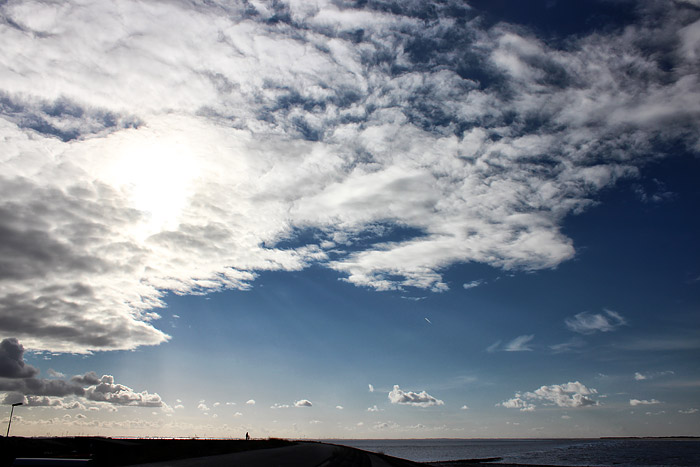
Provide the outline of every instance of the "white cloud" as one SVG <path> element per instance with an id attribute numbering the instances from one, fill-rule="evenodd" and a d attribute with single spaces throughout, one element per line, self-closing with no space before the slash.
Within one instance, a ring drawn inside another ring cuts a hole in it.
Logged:
<path id="1" fill-rule="evenodd" d="M 676 372 L 668 370 L 668 371 L 651 372 L 645 373 L 635 372 L 634 377 L 635 380 L 640 381 L 653 379 L 666 376 L 672 375 Z"/>
<path id="2" fill-rule="evenodd" d="M 62 373 L 49 368 L 47 371 L 47 373 L 50 377 L 57 378 L 65 378 L 66 375 Z"/>
<path id="3" fill-rule="evenodd" d="M 461 410 L 467 410 L 470 408 L 466 405 L 463 405 L 461 408 Z"/>
<path id="4" fill-rule="evenodd" d="M 528 351 L 532 351 L 532 348 L 528 344 L 534 337 L 534 335 L 523 335 L 514 339 L 510 342 L 504 346 L 502 350 L 512 352 Z"/>
<path id="5" fill-rule="evenodd" d="M 520 395 L 517 393 L 515 397 L 495 405 L 500 406 L 507 408 L 516 408 L 523 412 L 531 412 L 535 410 L 535 405 L 522 399 Z"/>
<path id="6" fill-rule="evenodd" d="M 577 381 L 559 385 L 543 386 L 531 393 L 526 393 L 526 397 L 533 399 L 545 400 L 551 402 L 560 407 L 578 407 L 594 405 L 598 405 L 598 403 L 589 397 L 597 393 L 597 390 L 589 388 Z"/>
<path id="7" fill-rule="evenodd" d="M 500 340 L 495 342 L 486 349 L 489 353 L 497 351 L 517 352 L 526 351 L 532 351 L 533 349 L 527 344 L 534 339 L 534 335 L 522 335 L 515 338 L 511 341 L 502 345 Z"/>
<path id="8" fill-rule="evenodd" d="M 690 409 L 682 410 L 677 411 L 682 414 L 693 414 L 698 412 L 699 410 L 695 408 L 688 408 Z"/>
<path id="9" fill-rule="evenodd" d="M 369 393 L 370 392 L 374 392 L 374 386 L 372 384 L 368 384 Z"/>
<path id="10" fill-rule="evenodd" d="M 535 402 L 542 402 L 546 405 L 555 405 L 559 407 L 573 408 L 599 405 L 599 403 L 590 397 L 597 394 L 597 389 L 589 388 L 577 381 L 558 385 L 542 386 L 534 391 L 522 394 L 517 392 L 513 398 L 496 405 L 508 408 L 517 408 L 523 411 L 534 411 L 536 407 Z"/>
<path id="11" fill-rule="evenodd" d="M 649 405 L 660 404 L 661 402 L 655 399 L 648 400 L 630 399 L 629 403 L 630 403 L 631 406 L 645 405 Z"/>
<path id="12" fill-rule="evenodd" d="M 0 295 L 0 332 L 18 337 L 27 348 L 65 352 L 124 349 L 166 342 L 171 337 L 158 328 L 158 309 L 167 293 L 187 294 L 250 287 L 260 271 L 296 271 L 315 264 L 338 271 L 349 283 L 381 290 L 415 287 L 438 292 L 449 288 L 441 273 L 455 263 L 476 262 L 512 271 L 552 268 L 575 256 L 574 242 L 561 231 L 563 219 L 593 204 L 601 190 L 632 176 L 658 155 L 652 145 L 669 139 L 699 150 L 700 85 L 697 80 L 698 28 L 677 5 L 668 6 L 665 20 L 573 38 L 564 51 L 502 23 L 485 29 L 476 21 L 456 21 L 446 9 L 429 24 L 399 10 L 389 13 L 323 1 L 311 5 L 281 2 L 294 20 L 282 27 L 265 20 L 274 8 L 258 5 L 259 16 L 249 16 L 243 6 L 180 2 L 98 1 L 52 3 L 11 0 L 2 5 L 6 20 L 0 24 L 0 99 L 0 151 L 3 170 L 0 182 L 0 269 L 5 273 Z M 658 68 L 656 56 L 638 44 L 651 37 L 668 37 L 670 72 Z M 429 68 L 417 63 L 407 50 L 417 36 L 436 43 Z M 479 84 L 460 74 L 477 62 L 494 77 Z M 606 330 L 606 325 L 573 318 L 581 333 Z M 298 229 L 314 229 L 319 237 L 307 244 L 294 236 Z M 416 233 L 398 241 L 392 234 L 399 225 Z M 619 325 L 611 313 L 600 315 L 613 328 Z"/>
<path id="13" fill-rule="evenodd" d="M 343 406 L 337 405 L 335 408 L 338 410 L 343 410 L 344 408 Z"/>
<path id="14" fill-rule="evenodd" d="M 247 405 L 255 405 L 256 403 L 256 401 L 252 399 L 251 399 L 246 402 Z"/>
<path id="15" fill-rule="evenodd" d="M 304 399 L 300 399 L 302 400 L 295 401 L 294 406 L 297 407 L 312 407 L 312 403 L 308 400 Z"/>
<path id="16" fill-rule="evenodd" d="M 425 391 L 418 393 L 412 391 L 406 392 L 400 389 L 399 385 L 394 385 L 392 391 L 387 395 L 392 404 L 398 404 L 415 406 L 420 407 L 427 407 L 440 405 L 444 405 L 444 402 L 430 395 Z"/>
<path id="17" fill-rule="evenodd" d="M 558 344 L 551 345 L 549 346 L 553 353 L 560 353 L 571 352 L 584 346 L 585 346 L 585 342 L 577 337 L 574 337 L 568 341 Z"/>
<path id="18" fill-rule="evenodd" d="M 378 405 L 374 405 L 374 406 L 368 408 L 367 411 L 368 412 L 378 412 L 381 410 L 376 406 Z"/>
<path id="19" fill-rule="evenodd" d="M 485 281 L 481 279 L 477 280 L 462 284 L 464 289 L 469 289 L 477 287 L 485 283 Z"/>
<path id="20" fill-rule="evenodd" d="M 625 319 L 618 313 L 614 311 L 605 309 L 605 314 L 592 314 L 588 312 L 577 313 L 573 318 L 568 318 L 565 320 L 566 326 L 571 330 L 583 334 L 591 334 L 598 331 L 603 332 L 609 332 L 614 330 L 623 325 L 627 324 Z"/>
<path id="21" fill-rule="evenodd" d="M 290 408 L 290 405 L 286 404 L 282 404 L 276 403 L 269 408 L 274 409 L 283 409 Z"/>

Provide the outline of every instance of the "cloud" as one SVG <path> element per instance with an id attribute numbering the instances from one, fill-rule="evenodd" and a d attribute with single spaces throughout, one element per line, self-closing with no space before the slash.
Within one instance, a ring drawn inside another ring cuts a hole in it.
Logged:
<path id="1" fill-rule="evenodd" d="M 381 409 L 378 408 L 377 405 L 375 405 L 373 406 L 368 408 L 367 411 L 368 412 L 379 412 Z"/>
<path id="2" fill-rule="evenodd" d="M 38 370 L 26 364 L 23 359 L 23 346 L 15 338 L 8 338 L 0 342 L 0 356 L 3 360 L 3 373 L 0 377 L 0 391 L 8 391 L 10 398 L 24 398 L 28 405 L 40 405 L 61 406 L 67 408 L 76 401 L 56 399 L 62 397 L 77 397 L 85 401 L 118 405 L 168 408 L 159 395 L 145 391 L 137 392 L 127 386 L 115 383 L 113 376 L 109 375 L 98 376 L 95 372 L 88 372 L 82 375 L 76 375 L 68 380 L 58 379 L 47 379 L 37 378 Z"/>
<path id="3" fill-rule="evenodd" d="M 510 352 L 532 351 L 531 347 L 527 345 L 534 337 L 534 335 L 523 335 L 514 339 L 510 342 L 508 344 L 504 345 L 502 350 Z"/>
<path id="4" fill-rule="evenodd" d="M 294 406 L 297 407 L 312 407 L 312 403 L 308 400 L 304 399 L 300 399 L 302 400 L 295 401 Z"/>
<path id="5" fill-rule="evenodd" d="M 62 373 L 49 368 L 47 371 L 47 373 L 50 377 L 59 378 L 65 378 L 66 375 Z"/>
<path id="6" fill-rule="evenodd" d="M 645 405 L 649 405 L 660 404 L 661 402 L 655 399 L 648 400 L 630 399 L 629 403 L 630 403 L 631 406 Z"/>
<path id="7" fill-rule="evenodd" d="M 591 334 L 597 332 L 608 332 L 616 330 L 619 327 L 627 324 L 625 319 L 618 313 L 614 311 L 605 309 L 605 314 L 592 314 L 588 312 L 577 313 L 573 318 L 566 318 L 565 323 L 569 330 L 583 334 Z"/>
<path id="8" fill-rule="evenodd" d="M 485 281 L 480 279 L 479 280 L 475 280 L 467 283 L 462 284 L 464 289 L 469 289 L 477 287 L 485 283 Z"/>
<path id="9" fill-rule="evenodd" d="M 114 377 L 110 375 L 103 375 L 100 379 L 99 383 L 93 386 L 89 386 L 85 391 L 85 396 L 88 400 L 106 402 L 113 404 L 120 405 L 146 407 L 167 407 L 158 394 L 145 391 L 137 392 L 127 386 L 120 384 L 114 383 Z"/>
<path id="10" fill-rule="evenodd" d="M 585 346 L 585 342 L 577 337 L 574 337 L 568 341 L 558 344 L 551 345 L 549 346 L 553 353 L 560 353 L 571 352 L 584 346 Z"/>
<path id="11" fill-rule="evenodd" d="M 559 407 L 573 408 L 599 405 L 597 401 L 593 400 L 590 396 L 597 394 L 597 390 L 587 387 L 578 381 L 558 385 L 542 386 L 534 391 L 522 394 L 516 392 L 515 397 L 496 405 L 508 408 L 517 408 L 523 411 L 534 411 L 536 407 L 535 402 L 542 402 L 546 405 L 555 405 Z"/>
<path id="12" fill-rule="evenodd" d="M 670 375 L 674 375 L 676 372 L 668 370 L 669 371 L 653 372 L 644 374 L 639 372 L 635 372 L 634 377 L 635 380 L 640 381 L 657 378 Z"/>
<path id="13" fill-rule="evenodd" d="M 531 412 L 535 410 L 535 405 L 522 399 L 520 394 L 516 394 L 515 397 L 495 405 L 500 406 L 507 408 L 516 408 L 523 412 Z"/>
<path id="14" fill-rule="evenodd" d="M 461 408 L 461 410 L 467 410 L 470 408 L 466 405 L 463 405 Z"/>
<path id="15" fill-rule="evenodd" d="M 269 408 L 274 409 L 285 409 L 290 408 L 290 405 L 286 404 L 282 404 L 276 403 Z"/>
<path id="16" fill-rule="evenodd" d="M 688 408 L 690 409 L 682 410 L 677 411 L 682 414 L 693 414 L 698 412 L 699 410 L 695 408 Z"/>
<path id="17" fill-rule="evenodd" d="M 5 338 L 0 343 L 0 377 L 5 378 L 31 378 L 38 374 L 38 370 L 24 362 L 24 348 L 16 338 Z"/>
<path id="18" fill-rule="evenodd" d="M 543 386 L 531 393 L 526 393 L 526 398 L 543 400 L 551 402 L 560 407 L 578 407 L 596 405 L 599 404 L 588 396 L 597 394 L 597 390 L 589 388 L 577 381 L 559 385 Z"/>
<path id="19" fill-rule="evenodd" d="M 400 389 L 399 385 L 394 385 L 392 390 L 388 395 L 389 400 L 393 404 L 409 405 L 419 407 L 426 407 L 444 405 L 444 402 L 430 395 L 425 390 L 419 393 L 411 392 L 413 391 L 406 392 Z"/>
<path id="20" fill-rule="evenodd" d="M 534 335 L 522 335 L 517 337 L 511 341 L 507 343 L 502 345 L 500 340 L 495 342 L 485 350 L 490 353 L 497 351 L 518 352 L 526 351 L 530 351 L 534 350 L 527 344 L 534 338 Z"/>
<path id="21" fill-rule="evenodd" d="M 279 7 L 181 2 L 100 1 L 52 3 L 9 0 L 2 5 L 0 75 L 0 279 L 0 333 L 18 337 L 28 349 L 83 353 L 161 344 L 171 338 L 157 326 L 165 294 L 197 294 L 226 289 L 247 289 L 262 271 L 297 271 L 315 265 L 335 270 L 350 284 L 380 290 L 417 288 L 439 292 L 449 289 L 442 272 L 457 263 L 481 263 L 508 271 L 550 269 L 576 256 L 575 244 L 561 229 L 564 219 L 595 204 L 601 192 L 621 179 L 637 177 L 648 162 L 661 156 L 656 143 L 673 142 L 697 152 L 700 90 L 697 74 L 697 14 L 674 3 L 655 19 L 645 17 L 625 30 L 598 31 L 571 39 L 563 49 L 537 39 L 532 32 L 503 23 L 489 26 L 462 18 L 476 13 L 437 3 L 420 10 L 437 12 L 426 22 L 409 3 L 387 10 L 371 4 L 279 2 Z M 645 39 L 664 37 L 669 50 L 663 53 L 645 47 Z M 281 28 L 277 8 L 287 20 Z"/>
<path id="22" fill-rule="evenodd" d="M 338 410 L 343 410 L 344 408 L 343 406 L 337 405 L 335 408 Z"/>
<path id="23" fill-rule="evenodd" d="M 372 384 L 368 384 L 369 393 L 370 392 L 374 392 L 374 386 Z"/>
<path id="24" fill-rule="evenodd" d="M 247 403 L 245 404 L 250 405 L 255 405 L 256 403 L 256 401 L 252 399 L 249 400 L 245 402 Z"/>

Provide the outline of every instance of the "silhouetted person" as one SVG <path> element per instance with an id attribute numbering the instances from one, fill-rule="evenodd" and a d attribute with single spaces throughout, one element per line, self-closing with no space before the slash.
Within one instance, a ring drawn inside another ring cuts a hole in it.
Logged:
<path id="1" fill-rule="evenodd" d="M 246 441 L 249 441 L 250 439 L 249 434 L 250 433 L 246 432 Z"/>

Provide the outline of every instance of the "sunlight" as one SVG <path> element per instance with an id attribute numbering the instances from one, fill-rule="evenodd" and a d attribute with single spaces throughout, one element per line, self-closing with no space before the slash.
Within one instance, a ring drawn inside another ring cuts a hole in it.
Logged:
<path id="1" fill-rule="evenodd" d="M 146 217 L 138 227 L 139 234 L 146 236 L 176 227 L 190 194 L 192 183 L 197 177 L 198 167 L 189 146 L 176 138 L 152 136 L 143 140 L 129 142 L 120 149 L 121 156 L 112 168 L 113 181 L 118 188 L 125 190 L 132 199 L 134 207 L 144 213 Z"/>

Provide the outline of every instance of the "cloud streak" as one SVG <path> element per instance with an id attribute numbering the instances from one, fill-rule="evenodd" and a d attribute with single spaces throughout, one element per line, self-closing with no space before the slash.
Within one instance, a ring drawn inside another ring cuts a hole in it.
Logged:
<path id="1" fill-rule="evenodd" d="M 605 309 L 605 314 L 592 314 L 588 312 L 579 313 L 572 317 L 565 320 L 567 328 L 575 332 L 583 334 L 592 334 L 596 332 L 610 332 L 615 330 L 619 327 L 627 324 L 626 320 L 618 313 L 614 311 Z"/>
<path id="2" fill-rule="evenodd" d="M 317 264 L 340 273 L 350 284 L 381 290 L 415 287 L 440 292 L 449 288 L 441 272 L 454 263 L 477 262 L 508 270 L 535 270 L 554 267 L 575 256 L 574 242 L 560 230 L 563 219 L 594 204 L 598 192 L 622 178 L 634 177 L 658 154 L 653 145 L 672 140 L 700 150 L 696 129 L 700 114 L 695 38 L 700 22 L 682 6 L 669 7 L 662 20 L 645 14 L 633 29 L 575 38 L 563 50 L 503 23 L 485 30 L 469 10 L 437 4 L 415 11 L 408 4 L 389 11 L 322 1 L 312 4 L 279 2 L 270 7 L 240 3 L 139 2 L 126 0 L 117 4 L 100 1 L 51 3 L 10 1 L 0 5 L 0 155 L 0 333 L 18 337 L 28 348 L 67 352 L 134 348 L 166 342 L 170 337 L 157 326 L 163 295 L 249 288 L 260 271 L 295 271 Z M 669 37 L 675 49 L 660 57 L 646 51 L 640 42 L 655 36 Z M 585 318 L 600 316 L 615 328 L 617 321 L 609 314 L 573 318 L 574 326 L 586 331 Z M 300 232 L 311 232 L 313 240 L 303 241 Z"/>

